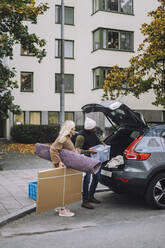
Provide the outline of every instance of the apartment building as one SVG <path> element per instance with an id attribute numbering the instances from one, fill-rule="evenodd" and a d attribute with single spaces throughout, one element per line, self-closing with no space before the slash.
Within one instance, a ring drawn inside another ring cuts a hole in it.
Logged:
<path id="1" fill-rule="evenodd" d="M 83 115 L 80 108 L 87 103 L 98 103 L 101 99 L 103 94 L 102 85 L 108 71 L 113 65 L 119 65 L 121 68 L 127 66 L 130 58 L 135 55 L 139 44 L 144 38 L 140 32 L 141 23 L 148 22 L 147 12 L 156 8 L 157 1 L 153 0 L 147 0 L 143 1 L 139 0 L 64 0 L 65 8 L 64 42 L 65 70 L 65 118 L 74 120 L 78 126 L 83 124 Z M 47 42 L 46 48 L 47 54 L 40 65 L 35 57 L 27 51 L 24 51 L 18 43 L 14 48 L 14 60 L 10 61 L 10 66 L 14 66 L 17 71 L 17 79 L 19 84 L 19 88 L 14 90 L 15 103 L 20 105 L 23 112 L 21 116 L 10 114 L 10 118 L 6 121 L 4 131 L 1 136 L 9 137 L 10 127 L 14 124 L 55 124 L 59 122 L 60 100 L 60 69 L 61 21 L 61 0 L 48 0 L 40 1 L 36 2 L 48 2 L 50 9 L 43 15 L 39 16 L 37 24 L 28 24 L 30 32 L 35 32 L 39 37 L 44 38 Z M 153 93 L 143 94 L 139 100 L 131 96 L 123 97 L 119 97 L 119 99 L 133 109 L 141 111 L 145 116 L 147 120 L 154 121 L 158 121 L 163 120 L 163 109 L 156 107 L 152 105 Z M 104 122 L 103 117 L 96 115 L 97 124 L 103 126 Z"/>

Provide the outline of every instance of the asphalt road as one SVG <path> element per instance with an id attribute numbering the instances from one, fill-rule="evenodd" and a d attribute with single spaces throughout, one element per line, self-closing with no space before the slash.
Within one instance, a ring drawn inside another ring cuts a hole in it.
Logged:
<path id="1" fill-rule="evenodd" d="M 76 213 L 76 217 L 69 218 L 59 217 L 53 210 L 38 214 L 34 213 L 16 221 L 8 224 L 0 229 L 0 247 L 5 248 L 32 248 L 41 247 L 48 248 L 52 247 L 56 248 L 98 248 L 102 247 L 113 248 L 165 248 L 165 237 L 164 233 L 165 227 L 165 210 L 151 210 L 141 199 L 123 195 L 118 195 L 111 192 L 105 192 L 103 193 L 97 193 L 97 198 L 102 200 L 102 204 L 96 206 L 95 210 L 88 210 L 80 207 L 80 203 L 81 202 L 69 205 L 70 209 Z"/>

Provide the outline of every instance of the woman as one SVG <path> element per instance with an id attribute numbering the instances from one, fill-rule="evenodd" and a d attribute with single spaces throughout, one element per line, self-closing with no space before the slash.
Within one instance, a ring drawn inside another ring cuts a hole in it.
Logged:
<path id="1" fill-rule="evenodd" d="M 53 167 L 57 168 L 58 167 L 64 167 L 64 165 L 60 158 L 59 154 L 59 150 L 63 149 L 67 149 L 76 152 L 76 150 L 71 140 L 72 135 L 75 133 L 75 123 L 72 121 L 68 120 L 64 122 L 57 138 L 51 146 L 50 149 L 50 153 L 51 159 L 53 163 Z M 59 212 L 59 216 L 70 217 L 74 216 L 74 213 L 70 212 L 70 210 L 65 208 L 66 207 L 60 207 L 55 210 Z"/>

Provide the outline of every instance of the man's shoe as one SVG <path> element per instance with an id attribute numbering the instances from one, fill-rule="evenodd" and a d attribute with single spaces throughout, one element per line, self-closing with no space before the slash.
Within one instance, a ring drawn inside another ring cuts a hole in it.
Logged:
<path id="1" fill-rule="evenodd" d="M 83 201 L 81 206 L 88 209 L 94 209 L 94 208 L 89 202 L 85 200 L 86 201 Z"/>
<path id="2" fill-rule="evenodd" d="M 99 204 L 102 202 L 98 200 L 93 196 L 91 196 L 88 198 L 89 202 L 90 202 L 94 203 Z"/>

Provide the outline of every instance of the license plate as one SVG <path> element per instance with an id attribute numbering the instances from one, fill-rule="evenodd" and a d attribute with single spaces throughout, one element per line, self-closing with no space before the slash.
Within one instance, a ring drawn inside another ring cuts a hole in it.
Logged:
<path id="1" fill-rule="evenodd" d="M 107 171 L 102 169 L 101 171 L 101 175 L 108 176 L 108 177 L 112 177 L 112 172 L 111 171 Z"/>

